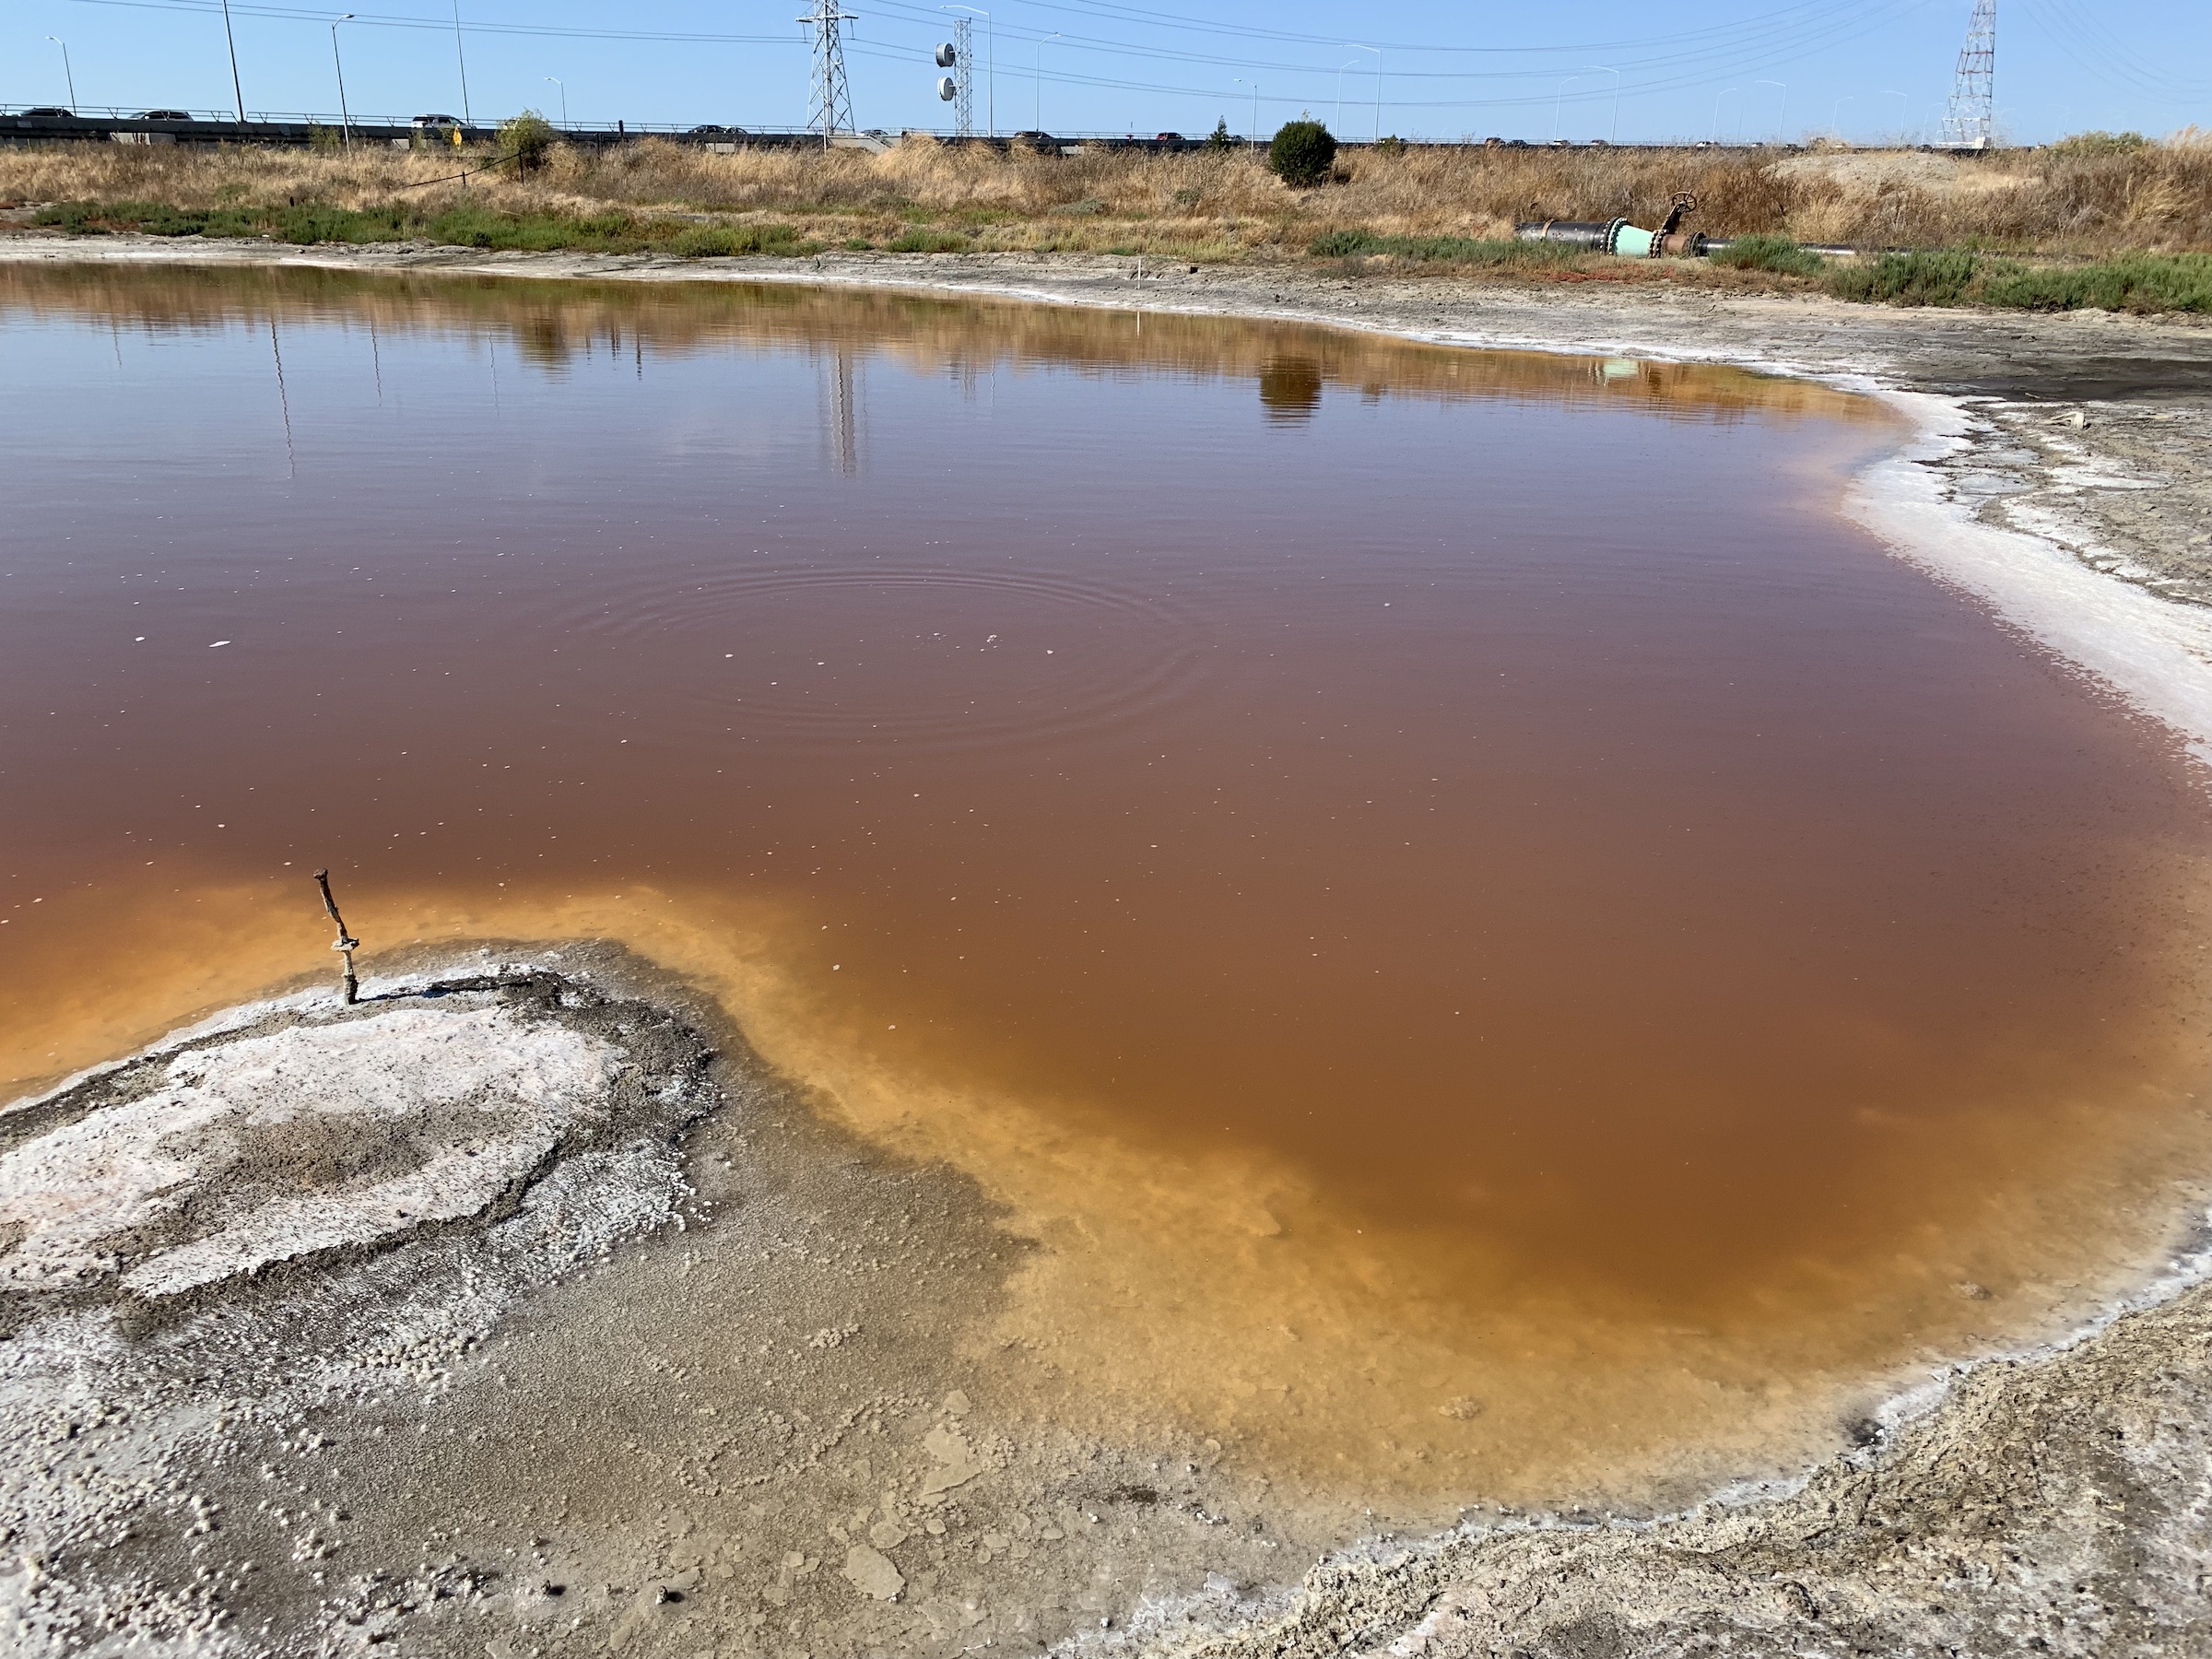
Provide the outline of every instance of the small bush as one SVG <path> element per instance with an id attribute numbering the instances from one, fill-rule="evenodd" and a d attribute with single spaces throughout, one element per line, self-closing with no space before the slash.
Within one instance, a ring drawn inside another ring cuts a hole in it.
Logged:
<path id="1" fill-rule="evenodd" d="M 1210 151 L 1220 154 L 1235 148 L 1235 140 L 1230 131 L 1225 117 L 1218 120 L 1216 128 L 1206 140 L 1205 147 Z"/>
<path id="2" fill-rule="evenodd" d="M 1333 169 L 1338 143 L 1321 123 L 1301 118 L 1281 126 L 1268 148 L 1268 167 L 1287 183 L 1297 188 L 1309 188 L 1327 180 Z"/>
<path id="3" fill-rule="evenodd" d="M 1733 239 L 1727 246 L 1712 254 L 1712 263 L 1717 265 L 1810 277 L 1824 274 L 1827 263 L 1819 254 L 1809 252 L 1790 238 L 1769 234 L 1754 234 Z"/>
<path id="4" fill-rule="evenodd" d="M 2049 147 L 2051 154 L 2070 157 L 2099 157 L 2128 155 L 2148 148 L 2150 141 L 2142 135 L 2135 132 L 2110 133 L 2101 131 L 2088 131 L 2060 139 Z"/>
<path id="5" fill-rule="evenodd" d="M 519 173 L 535 172 L 544 165 L 556 141 L 556 132 L 538 112 L 526 109 L 500 124 L 498 130 L 498 155 L 500 161 L 513 166 Z"/>
<path id="6" fill-rule="evenodd" d="M 1841 299 L 1912 306 L 1959 304 L 1983 269 L 1982 257 L 1970 252 L 1940 251 L 1882 254 L 1877 259 L 1838 268 L 1829 278 L 1830 292 Z"/>

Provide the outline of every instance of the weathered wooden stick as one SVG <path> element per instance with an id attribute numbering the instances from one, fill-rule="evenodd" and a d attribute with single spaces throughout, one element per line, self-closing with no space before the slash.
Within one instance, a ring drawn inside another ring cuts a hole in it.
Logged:
<path id="1" fill-rule="evenodd" d="M 314 872 L 325 909 L 337 932 L 332 948 L 344 956 L 342 985 L 344 1002 L 350 1006 L 358 1001 L 358 984 L 352 954 L 360 942 L 348 934 L 332 893 L 326 869 Z"/>

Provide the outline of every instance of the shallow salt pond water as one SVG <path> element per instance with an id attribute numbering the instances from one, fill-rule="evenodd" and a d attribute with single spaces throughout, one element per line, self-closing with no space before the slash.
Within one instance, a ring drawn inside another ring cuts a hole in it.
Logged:
<path id="1" fill-rule="evenodd" d="M 960 1164 L 1030 1238 L 994 1363 L 1065 1421 L 1196 1428 L 1293 1487 L 1434 1512 L 1464 1499 L 1661 1498 L 1838 1444 L 1854 1409 L 1949 1357 L 2041 1334 L 2159 1247 L 2201 1172 L 2206 800 L 2178 746 L 1838 516 L 1851 471 L 1900 439 L 1877 406 L 1735 371 L 1439 349 L 1291 327 L 765 286 L 587 287 L 280 273 L 0 271 L 0 1072 L 23 1088 L 328 961 L 310 871 L 324 864 L 371 948 L 434 939 L 614 937 L 712 989 L 768 1055 L 888 1147 Z"/>

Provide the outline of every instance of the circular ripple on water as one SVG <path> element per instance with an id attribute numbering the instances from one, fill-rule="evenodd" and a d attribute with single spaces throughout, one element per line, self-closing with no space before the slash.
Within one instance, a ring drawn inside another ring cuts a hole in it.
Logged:
<path id="1" fill-rule="evenodd" d="M 774 747 L 819 747 L 883 741 L 917 748 L 982 746 L 1065 736 L 1135 721 L 1191 694 L 1205 672 L 1206 647 L 1191 608 L 1171 594 L 1144 594 L 1053 571 L 784 567 L 594 586 L 591 608 L 566 618 L 571 632 L 621 649 L 641 648 L 711 669 L 713 688 L 700 698 L 687 672 L 678 707 L 655 712 L 684 735 L 693 727 Z"/>

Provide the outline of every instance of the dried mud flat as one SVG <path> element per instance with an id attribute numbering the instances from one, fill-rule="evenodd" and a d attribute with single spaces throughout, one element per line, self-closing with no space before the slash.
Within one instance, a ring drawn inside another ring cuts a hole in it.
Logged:
<path id="1" fill-rule="evenodd" d="M 1335 1521 L 1166 1427 L 1100 1443 L 1055 1431 L 990 1362 L 991 1313 L 1026 1250 L 959 1175 L 888 1160 L 842 1135 L 676 987 L 611 949 L 574 947 L 383 976 L 352 1010 L 320 990 L 241 1010 L 0 1113 L 1 1632 L 11 1654 L 892 1654 L 1001 1650 L 1215 1655 L 2191 1653 L 2212 1649 L 2212 1296 L 2191 1256 L 2142 1305 L 2054 1353 L 1971 1366 L 1892 1413 L 1794 1492 L 1727 1494 L 1686 1515 L 1639 1520 L 1476 1514 L 1444 1535 L 1333 1549 Z"/>
<path id="2" fill-rule="evenodd" d="M 1252 1583 L 1293 1577 L 1330 1539 L 1261 1513 L 1262 1483 L 1220 1472 L 1218 1444 L 1140 1430 L 1117 1446 L 1079 1441 L 1039 1419 L 988 1362 L 1000 1288 L 1026 1253 L 963 1176 L 886 1160 L 763 1069 L 712 1009 L 613 949 L 575 947 L 525 958 L 498 951 L 371 981 L 352 1010 L 321 989 L 236 1012 L 0 1114 L 0 1648 L 12 1654 L 862 1653 L 1042 1648 L 1080 1630 L 1112 1631 L 1139 1603 L 1196 1592 L 1216 1570 Z"/>
<path id="3" fill-rule="evenodd" d="M 2192 1255 L 2131 1308 L 2053 1351 L 1966 1366 L 1860 1429 L 1857 1444 L 1789 1489 L 1725 1494 L 1683 1515 L 1618 1520 L 1477 1512 L 1442 1535 L 1352 1540 L 1344 1516 L 1163 1423 L 1090 1441 L 1065 1433 L 992 1355 L 1003 1288 L 1031 1249 L 958 1172 L 890 1159 L 759 1065 L 715 1007 L 615 951 L 585 947 L 384 964 L 371 1001 L 347 1013 L 321 992 L 251 1009 L 0 1114 L 0 1643 L 25 1653 L 879 1654 L 1000 1650 L 1196 1655 L 2212 1653 L 2212 1294 Z M 842 281 L 1328 322 L 1470 344 L 1741 362 L 1898 394 L 1934 435 L 1908 461 L 1927 507 L 1959 528 L 2026 533 L 2102 602 L 2177 659 L 2212 660 L 2212 329 L 2125 319 L 1881 312 L 1808 300 L 1657 294 L 1595 284 L 1542 294 L 1256 270 L 1138 276 L 1128 260 L 828 260 L 804 266 L 374 250 L 325 253 L 2 237 L 0 257 L 251 261 L 515 275 Z M 2159 710 L 2206 743 L 2212 699 L 2199 685 Z M 95 1171 L 112 1209 L 62 1203 Z"/>

